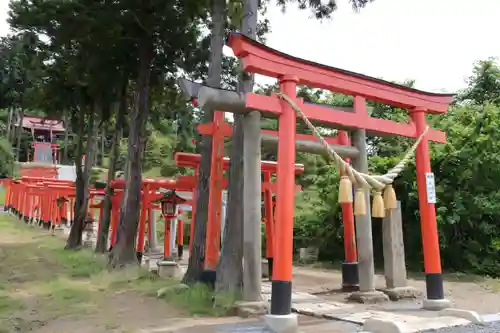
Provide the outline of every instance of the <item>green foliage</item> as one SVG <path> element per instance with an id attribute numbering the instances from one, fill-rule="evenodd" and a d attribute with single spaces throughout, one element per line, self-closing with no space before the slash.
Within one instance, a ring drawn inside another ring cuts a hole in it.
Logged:
<path id="1" fill-rule="evenodd" d="M 4 138 L 0 138 L 0 175 L 3 176 L 8 176 L 12 174 L 13 169 L 14 157 L 11 144 Z"/>
<path id="2" fill-rule="evenodd" d="M 468 103 L 452 107 L 445 116 L 429 117 L 429 122 L 435 127 L 442 129 L 447 135 L 447 144 L 431 144 L 431 165 L 435 175 L 438 200 L 436 207 L 443 268 L 450 271 L 470 272 L 495 276 L 500 276 L 497 260 L 500 247 L 500 228 L 497 222 L 500 218 L 500 192 L 497 185 L 500 181 L 500 131 L 500 107 L 496 105 L 500 91 L 494 84 L 482 84 L 487 80 L 479 73 L 497 75 L 498 65 L 489 61 L 478 63 L 488 69 L 479 72 L 477 64 L 466 91 L 471 93 L 462 99 Z M 341 261 L 343 257 L 343 232 L 339 207 L 337 203 L 338 173 L 331 166 L 313 162 L 315 158 L 300 153 L 296 159 L 306 161 L 306 171 L 299 181 L 310 184 L 303 193 L 298 195 L 295 228 L 296 246 L 320 246 L 320 258 L 331 261 Z M 414 270 L 421 270 L 423 257 L 417 189 L 414 162 L 411 162 L 394 184 L 399 199 L 402 203 L 403 224 L 407 265 Z M 370 148 L 369 157 L 370 171 L 376 174 L 383 174 L 398 162 L 413 140 L 395 137 L 368 137 Z M 372 117 L 401 121 L 407 121 L 407 111 L 374 103 L 370 110 Z M 300 90 L 311 101 L 335 105 L 345 97 L 335 95 L 331 96 L 317 91 Z M 373 219 L 375 258 L 382 258 L 381 234 L 380 221 Z M 310 196 L 313 191 L 314 199 L 300 198 Z M 413 85 L 410 80 L 406 85 Z"/>

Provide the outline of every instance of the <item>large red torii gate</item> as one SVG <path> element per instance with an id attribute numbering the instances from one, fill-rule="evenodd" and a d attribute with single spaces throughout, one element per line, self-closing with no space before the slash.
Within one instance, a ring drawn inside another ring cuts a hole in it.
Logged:
<path id="1" fill-rule="evenodd" d="M 233 49 L 234 54 L 241 59 L 244 71 L 277 78 L 281 91 L 295 101 L 308 118 L 320 124 L 348 130 L 362 129 L 371 134 L 378 135 L 395 135 L 416 138 L 425 131 L 427 125 L 425 117 L 427 113 L 445 113 L 453 98 L 452 94 L 431 93 L 410 88 L 360 74 L 318 64 L 284 54 L 237 33 L 230 34 L 228 45 Z M 278 164 L 277 176 L 278 182 L 276 228 L 274 272 L 272 285 L 271 316 L 278 317 L 289 316 L 291 312 L 292 249 L 293 227 L 294 188 L 293 167 L 295 162 L 296 114 L 290 105 L 276 96 L 266 96 L 254 93 L 240 94 L 230 91 L 205 87 L 201 87 L 198 94 L 199 106 L 221 111 L 245 114 L 253 110 L 260 110 L 264 117 L 279 117 L 280 123 L 278 149 Z M 417 179 L 420 208 L 427 291 L 427 298 L 424 303 L 424 307 L 434 308 L 445 301 L 441 268 L 435 206 L 435 199 L 427 193 L 426 176 L 432 179 L 428 146 L 429 141 L 445 143 L 445 135 L 442 131 L 430 129 L 417 147 L 416 156 Z M 347 112 L 333 108 L 304 103 L 295 96 L 297 83 L 354 96 L 354 112 Z M 388 104 L 409 110 L 409 121 L 405 123 L 373 118 L 368 115 L 366 107 L 366 99 Z"/>

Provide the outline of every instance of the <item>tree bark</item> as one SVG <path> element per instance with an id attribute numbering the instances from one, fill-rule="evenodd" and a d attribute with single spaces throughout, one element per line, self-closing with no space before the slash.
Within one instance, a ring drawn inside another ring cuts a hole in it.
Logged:
<path id="1" fill-rule="evenodd" d="M 244 117 L 234 115 L 233 135 L 231 149 L 231 162 L 229 180 L 228 210 L 224 233 L 223 251 L 217 273 L 217 289 L 227 291 L 238 291 L 243 284 L 243 299 L 249 301 L 260 300 L 261 262 L 261 237 L 260 233 L 261 207 L 260 134 L 260 112 L 254 111 Z M 257 22 L 258 0 L 246 0 L 244 5 L 243 18 L 241 30 L 243 34 L 255 40 L 256 34 Z M 238 83 L 238 93 L 245 94 L 253 89 L 253 75 L 249 75 L 241 71 Z"/>
<path id="2" fill-rule="evenodd" d="M 128 84 L 127 80 L 123 86 L 120 98 L 120 102 L 117 110 L 112 145 L 109 160 L 107 180 L 106 193 L 104 200 L 103 207 L 102 221 L 101 222 L 100 233 L 97 238 L 97 242 L 95 251 L 99 253 L 104 253 L 108 247 L 108 238 L 111 216 L 112 201 L 111 199 L 113 192 L 110 186 L 111 181 L 115 179 L 117 162 L 119 153 L 119 148 L 127 106 L 127 90 Z"/>
<path id="3" fill-rule="evenodd" d="M 243 161 L 244 166 L 243 207 L 243 258 L 243 297 L 244 301 L 260 301 L 261 297 L 261 197 L 261 144 L 260 121 L 261 117 L 259 111 L 253 111 L 243 117 Z M 259 0 L 246 0 L 244 6 L 244 16 L 242 24 L 242 33 L 248 37 L 256 39 L 257 17 Z M 240 77 L 239 90 L 241 94 L 252 92 L 253 87 L 254 75 L 242 72 Z"/>
<path id="4" fill-rule="evenodd" d="M 6 137 L 10 144 L 12 142 L 11 138 L 11 134 L 12 124 L 14 118 L 13 116 L 14 112 L 14 108 L 12 105 L 9 109 L 7 125 L 6 133 Z"/>
<path id="5" fill-rule="evenodd" d="M 208 213 L 209 191 L 209 178 L 211 170 L 212 136 L 204 135 L 202 139 L 201 150 L 201 158 L 198 178 L 195 222 L 195 233 L 189 260 L 188 268 L 183 279 L 183 283 L 191 284 L 196 282 L 204 268 L 205 247 Z M 221 83 L 224 37 L 224 32 L 226 20 L 226 4 L 225 0 L 212 0 L 212 22 L 210 52 L 210 63 L 208 76 L 206 84 L 211 87 L 219 88 Z M 213 120 L 214 110 L 205 109 L 204 112 L 204 118 L 205 122 L 210 122 Z"/>
<path id="6" fill-rule="evenodd" d="M 231 144 L 229 176 L 229 186 L 226 217 L 221 257 L 216 274 L 216 290 L 233 293 L 241 292 L 243 284 L 243 268 L 242 264 L 243 254 L 243 156 L 241 150 L 243 143 L 243 116 L 234 114 L 233 132 Z"/>
<path id="7" fill-rule="evenodd" d="M 69 138 L 69 130 L 70 128 L 68 118 L 69 120 L 68 111 L 64 109 L 63 121 L 64 127 L 65 125 L 64 138 L 63 161 L 61 162 L 66 165 L 68 162 L 68 154 L 69 148 L 68 150 Z"/>
<path id="8" fill-rule="evenodd" d="M 19 111 L 19 126 L 17 127 L 16 134 L 16 141 L 17 139 L 16 146 L 16 161 L 19 162 L 20 156 L 21 139 L 22 135 L 23 128 L 22 125 L 24 117 L 24 109 L 22 106 Z"/>
<path id="9" fill-rule="evenodd" d="M 95 112 L 97 108 L 100 108 L 100 105 L 96 105 L 91 108 L 88 121 L 87 136 L 87 141 L 85 153 L 85 161 L 83 171 L 81 167 L 82 161 L 82 147 L 80 142 L 78 148 L 76 164 L 76 171 L 77 175 L 76 184 L 76 194 L 74 212 L 75 212 L 75 216 L 65 248 L 72 250 L 80 248 L 82 244 L 82 235 L 88 210 L 89 192 L 92 168 L 94 162 L 96 147 L 97 124 Z M 84 126 L 82 121 L 85 117 L 82 114 L 80 118 L 82 129 Z M 83 138 L 79 136 L 79 141 L 83 141 Z"/>
<path id="10" fill-rule="evenodd" d="M 109 266 L 112 268 L 121 267 L 127 264 L 133 263 L 137 263 L 135 246 L 140 209 L 141 190 L 142 178 L 142 160 L 146 136 L 146 124 L 149 112 L 149 96 L 151 65 L 153 60 L 154 52 L 152 39 L 145 30 L 139 42 L 139 63 L 137 85 L 134 100 L 134 104 L 130 118 L 128 143 L 127 166 L 125 172 L 126 185 L 123 199 L 121 205 L 121 211 L 117 234 L 117 239 L 109 256 Z"/>

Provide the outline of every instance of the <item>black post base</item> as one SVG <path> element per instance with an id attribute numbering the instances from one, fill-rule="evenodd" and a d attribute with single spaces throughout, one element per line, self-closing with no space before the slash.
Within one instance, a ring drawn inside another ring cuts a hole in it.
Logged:
<path id="1" fill-rule="evenodd" d="M 108 250 L 108 252 L 111 252 L 113 248 L 113 244 L 112 246 L 111 244 Z"/>
<path id="2" fill-rule="evenodd" d="M 44 221 L 40 219 L 38 222 L 38 226 L 40 226 L 40 227 L 46 223 Z"/>
<path id="3" fill-rule="evenodd" d="M 200 275 L 199 280 L 199 282 L 204 284 L 208 286 L 210 290 L 214 290 L 215 289 L 216 277 L 216 270 L 214 269 L 204 269 Z"/>
<path id="4" fill-rule="evenodd" d="M 9 206 L 4 206 L 3 209 L 4 211 L 8 211 L 9 210 Z"/>
<path id="5" fill-rule="evenodd" d="M 24 222 L 27 223 L 29 222 L 29 217 L 28 216 L 24 216 Z"/>
<path id="6" fill-rule="evenodd" d="M 292 285 L 292 281 L 287 281 L 273 280 L 272 283 L 271 300 L 271 304 L 270 313 L 273 315 L 287 315 L 291 314 Z"/>
<path id="7" fill-rule="evenodd" d="M 268 277 L 269 281 L 272 281 L 273 271 L 273 257 L 269 257 L 271 258 L 267 258 L 268 264 L 268 271 L 269 275 Z"/>
<path id="8" fill-rule="evenodd" d="M 439 300 L 444 299 L 444 291 L 443 278 L 441 273 L 426 273 L 426 291 L 427 299 L 432 300 Z"/>
<path id="9" fill-rule="evenodd" d="M 359 291 L 359 284 L 358 263 L 356 262 L 342 262 L 342 291 L 347 292 Z"/>
<path id="10" fill-rule="evenodd" d="M 182 245 L 178 245 L 177 250 L 178 259 L 181 260 L 183 259 L 183 250 L 184 246 Z"/>
<path id="11" fill-rule="evenodd" d="M 141 252 L 136 252 L 136 256 L 139 263 L 140 264 L 142 263 L 143 253 Z"/>

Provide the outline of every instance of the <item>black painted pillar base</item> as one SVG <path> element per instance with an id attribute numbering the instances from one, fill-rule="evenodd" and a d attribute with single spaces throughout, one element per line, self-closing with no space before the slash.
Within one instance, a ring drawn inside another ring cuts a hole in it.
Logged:
<path id="1" fill-rule="evenodd" d="M 292 281 L 288 281 L 272 280 L 271 302 L 271 306 L 270 313 L 273 315 L 287 315 L 291 314 L 292 285 Z"/>
<path id="2" fill-rule="evenodd" d="M 178 259 L 181 260 L 183 259 L 183 250 L 184 246 L 182 245 L 178 245 L 177 250 Z"/>
<path id="3" fill-rule="evenodd" d="M 9 210 L 9 206 L 5 205 L 3 208 L 4 211 L 8 211 Z"/>
<path id="4" fill-rule="evenodd" d="M 142 263 L 143 253 L 141 252 L 136 252 L 136 256 L 139 263 L 140 264 Z"/>
<path id="5" fill-rule="evenodd" d="M 269 281 L 272 281 L 273 271 L 273 257 L 269 257 L 271 258 L 267 258 L 268 264 L 268 275 Z"/>
<path id="6" fill-rule="evenodd" d="M 359 284 L 358 263 L 356 262 L 342 262 L 342 291 L 347 292 L 359 291 Z"/>
<path id="7" fill-rule="evenodd" d="M 426 273 L 426 295 L 428 300 L 439 300 L 444 299 L 444 291 L 443 278 L 441 273 Z"/>
<path id="8" fill-rule="evenodd" d="M 204 284 L 208 286 L 210 290 L 214 290 L 215 289 L 216 277 L 216 270 L 214 269 L 204 269 L 200 275 L 199 280 L 199 282 Z"/>
<path id="9" fill-rule="evenodd" d="M 40 226 L 41 227 L 45 222 L 41 219 L 39 219 L 38 222 L 38 226 Z"/>
<path id="10" fill-rule="evenodd" d="M 23 219 L 25 223 L 28 223 L 30 219 L 28 216 L 24 216 Z"/>
<path id="11" fill-rule="evenodd" d="M 111 252 L 113 248 L 113 244 L 112 246 L 111 244 L 108 250 L 108 252 Z"/>

